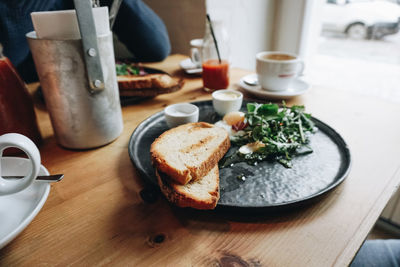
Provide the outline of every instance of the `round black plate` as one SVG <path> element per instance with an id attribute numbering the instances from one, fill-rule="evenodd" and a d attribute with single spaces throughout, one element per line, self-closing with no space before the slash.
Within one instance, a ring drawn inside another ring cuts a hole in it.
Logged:
<path id="1" fill-rule="evenodd" d="M 298 205 L 313 200 L 334 188 L 342 182 L 349 173 L 351 162 L 350 152 L 343 138 L 329 126 L 316 118 L 312 118 L 318 130 L 311 138 L 311 146 L 314 152 L 307 155 L 295 157 L 292 161 L 293 167 L 288 169 L 275 162 L 262 162 L 255 166 L 251 166 L 244 162 L 220 170 L 220 199 L 216 208 L 248 210 L 280 209 Z M 132 134 L 129 144 L 129 156 L 142 177 L 146 181 L 157 186 L 154 170 L 150 158 L 150 147 L 152 142 L 161 134 L 168 129 L 164 117 L 163 110 L 153 115 L 141 123 Z M 200 111 L 199 121 L 209 122 L 213 123 L 221 119 L 214 111 L 211 100 L 192 103 L 199 107 Z M 241 174 L 245 175 L 246 180 L 242 181 L 236 177 Z M 242 111 L 244 111 L 247 102 L 243 102 Z"/>

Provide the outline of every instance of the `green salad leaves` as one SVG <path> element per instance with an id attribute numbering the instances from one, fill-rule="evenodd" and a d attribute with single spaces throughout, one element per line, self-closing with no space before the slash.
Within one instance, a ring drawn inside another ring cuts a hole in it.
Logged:
<path id="1" fill-rule="evenodd" d="M 268 104 L 248 103 L 245 118 L 246 126 L 236 135 L 230 138 L 232 143 L 235 147 L 247 146 L 252 148 L 251 152 L 241 153 L 242 149 L 238 149 L 236 152 L 222 160 L 220 164 L 221 168 L 225 167 L 237 162 L 245 161 L 254 165 L 261 161 L 268 160 L 276 160 L 284 166 L 288 168 L 292 166 L 291 159 L 297 155 L 312 153 L 312 149 L 308 146 L 310 135 L 316 131 L 316 127 L 311 119 L 311 115 L 305 112 L 304 106 L 297 106 L 287 107 L 284 102 L 281 108 L 276 104 Z"/>
<path id="2" fill-rule="evenodd" d="M 140 67 L 134 64 L 129 64 L 121 62 L 116 62 L 116 73 L 118 76 L 121 75 L 139 75 L 140 73 Z"/>

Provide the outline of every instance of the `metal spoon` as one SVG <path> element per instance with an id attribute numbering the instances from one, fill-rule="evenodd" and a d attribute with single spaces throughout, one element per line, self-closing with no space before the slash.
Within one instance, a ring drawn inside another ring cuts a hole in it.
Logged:
<path id="1" fill-rule="evenodd" d="M 62 180 L 64 176 L 64 174 L 54 174 L 56 175 L 52 175 L 38 176 L 37 175 L 36 180 L 40 181 L 51 182 L 57 182 Z M 24 177 L 25 176 L 2 176 L 2 178 L 7 179 L 20 179 Z"/>
<path id="2" fill-rule="evenodd" d="M 243 79 L 243 82 L 251 86 L 256 86 L 258 85 L 258 81 L 257 76 L 249 75 L 247 77 L 246 75 Z"/>

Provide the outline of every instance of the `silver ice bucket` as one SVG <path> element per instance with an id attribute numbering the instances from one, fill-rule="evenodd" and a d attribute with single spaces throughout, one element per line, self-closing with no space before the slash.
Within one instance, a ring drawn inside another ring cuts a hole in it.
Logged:
<path id="1" fill-rule="evenodd" d="M 65 147 L 75 149 L 87 149 L 104 145 L 114 140 L 121 134 L 123 127 L 122 116 L 116 74 L 113 44 L 111 31 L 107 34 L 97 36 L 90 0 L 74 0 L 81 39 L 66 39 L 61 40 L 49 39 L 38 39 L 35 32 L 31 32 L 26 35 L 33 57 L 56 138 L 59 144 Z"/>
<path id="2" fill-rule="evenodd" d="M 116 76 L 114 52 L 111 32 L 106 35 L 97 37 L 101 65 L 104 77 L 104 86 L 102 90 L 93 91 L 88 78 L 81 39 L 71 40 L 54 40 L 38 39 L 35 32 L 30 32 L 26 35 L 32 53 L 40 81 L 47 108 L 49 113 L 56 138 L 59 144 L 65 147 L 75 149 L 83 149 L 92 148 L 104 145 L 114 140 L 121 134 L 123 126 L 119 94 Z"/>

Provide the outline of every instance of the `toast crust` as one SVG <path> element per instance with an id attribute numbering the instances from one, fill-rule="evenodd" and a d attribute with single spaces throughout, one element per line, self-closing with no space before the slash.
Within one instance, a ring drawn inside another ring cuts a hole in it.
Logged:
<path id="1" fill-rule="evenodd" d="M 214 168 L 206 175 L 213 175 L 212 179 L 216 179 L 216 187 L 209 191 L 208 190 L 209 197 L 206 199 L 201 199 L 195 196 L 185 192 L 185 185 L 181 185 L 177 184 L 170 180 L 168 176 L 157 170 L 156 171 L 156 175 L 158 183 L 162 192 L 168 200 L 179 207 L 189 207 L 197 209 L 204 210 L 214 209 L 216 206 L 220 196 L 219 185 L 219 173 L 218 166 L 214 166 Z M 196 183 L 198 181 L 192 181 L 192 183 Z"/>
<path id="2" fill-rule="evenodd" d="M 223 140 L 219 144 L 218 146 L 212 148 L 212 151 L 207 151 L 208 157 L 204 160 L 195 166 L 191 166 L 185 165 L 186 169 L 178 169 L 168 163 L 162 153 L 158 152 L 158 144 L 163 141 L 166 136 L 175 134 L 183 130 L 188 132 L 197 127 L 200 128 L 212 128 L 217 126 L 203 122 L 198 122 L 196 123 L 189 123 L 169 130 L 160 135 L 152 144 L 150 149 L 151 159 L 154 167 L 164 173 L 176 182 L 176 183 L 184 185 L 191 181 L 199 179 L 206 175 L 212 168 L 216 166 L 219 160 L 223 157 L 230 147 L 230 141 L 228 133 L 225 131 L 219 132 L 219 134 L 224 134 Z M 200 144 L 194 143 L 191 147 L 196 147 Z"/>

